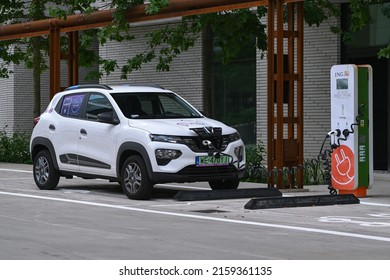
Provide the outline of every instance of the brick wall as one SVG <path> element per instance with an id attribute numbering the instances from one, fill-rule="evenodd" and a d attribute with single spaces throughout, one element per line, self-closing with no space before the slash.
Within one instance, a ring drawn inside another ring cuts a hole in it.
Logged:
<path id="1" fill-rule="evenodd" d="M 202 59 L 202 48 L 200 40 L 187 52 L 181 54 L 171 63 L 169 72 L 158 72 L 156 69 L 156 61 L 142 66 L 141 69 L 134 71 L 129 75 L 127 80 L 120 80 L 120 69 L 128 59 L 134 55 L 144 51 L 146 47 L 146 40 L 144 37 L 145 33 L 155 29 L 163 28 L 168 23 L 161 23 L 159 24 L 140 24 L 132 28 L 132 34 L 137 38 L 129 42 L 120 44 L 116 43 L 110 43 L 100 48 L 100 55 L 104 58 L 112 58 L 117 59 L 120 68 L 114 73 L 108 76 L 103 77 L 100 82 L 107 84 L 125 84 L 129 83 L 142 84 L 158 84 L 175 92 L 190 102 L 199 110 L 203 110 L 203 98 Z"/>
<path id="2" fill-rule="evenodd" d="M 7 133 L 13 131 L 14 123 L 14 116 L 13 112 L 14 104 L 14 76 L 12 73 L 8 79 L 4 79 L 0 78 L 0 131 L 5 129 Z M 14 68 L 12 65 L 12 70 Z"/>

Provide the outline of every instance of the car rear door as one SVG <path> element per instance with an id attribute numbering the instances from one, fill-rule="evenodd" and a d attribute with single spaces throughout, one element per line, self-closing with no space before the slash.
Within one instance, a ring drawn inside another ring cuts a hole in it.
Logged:
<path id="1" fill-rule="evenodd" d="M 60 114 L 60 118 L 57 123 L 54 123 L 50 125 L 49 129 L 56 135 L 55 146 L 57 161 L 61 170 L 70 171 L 79 171 L 78 158 L 79 132 L 83 120 L 81 119 L 86 97 L 86 93 L 76 93 L 74 94 L 64 96 L 60 102 L 59 107 L 56 111 Z"/>

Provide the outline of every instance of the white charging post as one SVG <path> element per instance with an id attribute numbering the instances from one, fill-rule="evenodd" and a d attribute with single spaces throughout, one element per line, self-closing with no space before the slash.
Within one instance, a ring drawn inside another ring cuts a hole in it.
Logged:
<path id="1" fill-rule="evenodd" d="M 332 186 L 341 194 L 353 194 L 358 197 L 362 197 L 366 196 L 367 188 L 371 188 L 373 184 L 373 171 L 372 130 L 372 88 L 372 68 L 368 65 L 358 66 L 350 64 L 346 65 L 336 65 L 331 68 L 331 142 L 340 146 L 333 150 L 332 157 Z"/>

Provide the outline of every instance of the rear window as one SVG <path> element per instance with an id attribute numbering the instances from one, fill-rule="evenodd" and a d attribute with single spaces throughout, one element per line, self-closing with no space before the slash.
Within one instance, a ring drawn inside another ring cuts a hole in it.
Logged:
<path id="1" fill-rule="evenodd" d="M 62 101 L 59 102 L 59 106 L 56 107 L 56 111 L 61 115 L 65 117 L 80 118 L 82 113 L 83 103 L 84 103 L 85 95 L 84 93 L 80 94 L 67 95 L 63 97 Z"/>

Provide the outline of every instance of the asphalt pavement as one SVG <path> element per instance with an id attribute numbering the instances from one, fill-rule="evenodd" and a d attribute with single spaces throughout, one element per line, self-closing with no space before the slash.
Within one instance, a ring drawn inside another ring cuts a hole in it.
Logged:
<path id="1" fill-rule="evenodd" d="M 382 172 L 374 172 L 374 187 L 367 192 L 367 197 L 361 198 L 359 204 L 277 208 L 251 210 L 243 208 L 251 198 L 238 198 L 207 200 L 179 201 L 174 198 L 178 191 L 210 190 L 206 183 L 177 184 L 157 185 L 152 200 L 140 201 L 126 199 L 118 184 L 100 180 L 69 179 L 61 178 L 58 189 L 50 191 L 39 190 L 34 184 L 31 165 L 0 163 L 0 260 L 123 260 L 127 259 L 146 260 L 259 260 L 390 260 L 390 174 Z M 327 186 L 307 186 L 302 192 L 283 192 L 282 197 L 328 195 Z M 267 188 L 263 184 L 241 183 L 240 189 Z"/>

